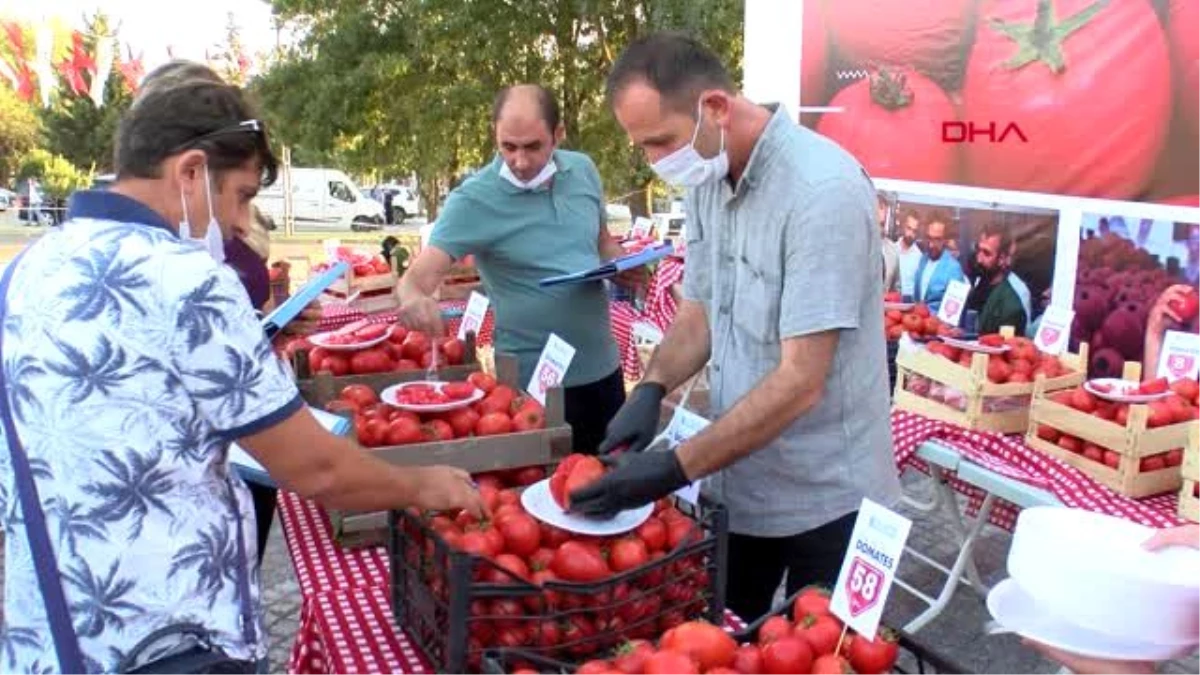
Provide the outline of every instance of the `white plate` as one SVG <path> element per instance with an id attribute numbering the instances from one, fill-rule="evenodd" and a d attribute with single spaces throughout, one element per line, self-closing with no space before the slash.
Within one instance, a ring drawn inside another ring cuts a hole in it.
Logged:
<path id="1" fill-rule="evenodd" d="M 1120 660 L 1168 660 L 1191 653 L 1196 643 L 1169 645 L 1153 644 L 1111 636 L 1074 625 L 1050 614 L 1042 608 L 1012 579 L 1004 579 L 988 593 L 987 605 L 992 617 L 1005 628 L 1023 637 L 1076 654 L 1098 658 Z"/>
<path id="2" fill-rule="evenodd" d="M 638 527 L 652 515 L 654 504 L 648 504 L 641 508 L 623 511 L 611 519 L 605 520 L 595 519 L 567 513 L 554 501 L 549 489 L 549 479 L 545 479 L 526 488 L 521 495 L 521 502 L 526 511 L 538 519 L 561 529 L 581 534 L 596 536 L 611 536 L 625 533 Z"/>
<path id="3" fill-rule="evenodd" d="M 894 310 L 904 312 L 912 309 L 916 303 L 912 302 L 885 302 L 884 307 L 885 311 L 889 311 Z"/>
<path id="4" fill-rule="evenodd" d="M 1009 351 L 1010 346 L 1006 344 L 998 346 L 992 346 L 984 345 L 976 341 L 963 340 L 947 336 L 941 338 L 944 343 L 953 347 L 973 352 L 978 352 L 988 354 L 999 354 Z"/>
<path id="5" fill-rule="evenodd" d="M 1136 390 L 1141 383 L 1115 378 L 1101 378 L 1086 381 L 1083 386 L 1086 391 L 1099 398 L 1110 401 L 1124 403 L 1145 403 L 1166 398 L 1173 394 L 1170 390 L 1157 394 L 1125 394 L 1119 392 Z M 1095 385 L 1111 385 L 1113 390 L 1106 392 L 1100 389 Z"/>
<path id="6" fill-rule="evenodd" d="M 332 351 L 356 351 L 372 347 L 380 344 L 387 340 L 391 331 L 389 330 L 379 337 L 374 339 L 362 342 L 349 344 L 337 344 L 326 342 L 329 336 L 339 331 L 333 331 L 314 335 L 309 338 L 310 342 L 316 346 Z"/>
<path id="7" fill-rule="evenodd" d="M 440 391 L 445 382 L 435 381 L 415 381 L 397 384 L 383 390 L 380 395 L 380 400 L 390 406 L 417 413 L 434 413 L 451 411 L 465 407 L 483 398 L 485 393 L 476 387 L 471 397 L 442 404 L 428 404 L 422 405 L 401 403 L 397 399 L 398 394 L 401 389 L 418 385 L 431 386 Z"/>

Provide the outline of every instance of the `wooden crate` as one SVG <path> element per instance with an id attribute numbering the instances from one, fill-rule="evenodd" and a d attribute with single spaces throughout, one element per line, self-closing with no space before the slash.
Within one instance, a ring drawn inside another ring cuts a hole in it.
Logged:
<path id="1" fill-rule="evenodd" d="M 371 313 L 392 310 L 400 305 L 395 292 L 398 276 L 393 272 L 359 276 L 355 275 L 352 268 L 347 270 L 346 274 L 328 287 L 321 297 L 323 302 L 347 302 L 347 298 L 357 293 L 357 297 L 348 302 L 349 306 L 365 313 Z"/>
<path id="2" fill-rule="evenodd" d="M 1200 498 L 1197 494 L 1196 486 L 1200 481 L 1200 424 L 1191 423 L 1188 432 L 1188 438 L 1184 453 L 1184 459 L 1180 468 L 1182 483 L 1178 501 L 1178 514 L 1180 518 L 1195 522 L 1200 522 Z"/>
<path id="3" fill-rule="evenodd" d="M 1025 441 L 1029 445 L 1078 469 L 1112 490 L 1127 497 L 1138 498 L 1179 490 L 1182 481 L 1179 466 L 1148 472 L 1140 471 L 1140 459 L 1184 447 L 1187 442 L 1188 430 L 1194 424 L 1185 422 L 1148 429 L 1149 406 L 1145 405 L 1130 405 L 1127 422 L 1124 426 L 1080 411 L 1050 399 L 1048 390 L 1036 385 Z M 1120 454 L 1119 466 L 1115 469 L 1070 451 L 1039 437 L 1038 430 L 1042 425 Z"/>
<path id="4" fill-rule="evenodd" d="M 306 402 L 315 407 L 322 407 L 335 398 L 344 387 L 353 384 L 364 384 L 379 392 L 388 387 L 398 383 L 422 380 L 426 377 L 426 369 L 357 375 L 334 376 L 327 371 L 313 372 L 309 365 L 307 350 L 298 350 L 293 357 L 292 364 L 299 391 Z M 464 346 L 464 363 L 456 366 L 442 366 L 438 368 L 439 377 L 446 380 L 464 380 L 470 373 L 483 369 L 477 358 L 477 351 L 474 333 L 468 333 Z"/>
<path id="5" fill-rule="evenodd" d="M 565 419 L 564 393 L 562 387 L 547 391 L 545 411 L 546 425 L 544 429 L 493 436 L 465 438 L 442 442 L 371 448 L 365 451 L 392 464 L 405 466 L 450 465 L 475 473 L 537 465 L 542 466 L 555 463 L 572 452 L 572 432 Z M 342 512 L 330 511 L 335 537 L 345 546 L 374 545 L 379 541 L 380 529 L 386 530 L 386 512 Z M 496 356 L 496 380 L 520 391 L 525 388 L 518 383 L 518 365 L 515 357 L 504 353 Z"/>
<path id="6" fill-rule="evenodd" d="M 1032 397 L 1035 383 L 1014 383 L 996 384 L 987 379 L 988 354 L 974 353 L 970 369 L 924 349 L 914 352 L 900 352 L 896 358 L 897 373 L 894 388 L 893 404 L 896 408 L 954 424 L 968 429 L 990 431 L 1008 434 L 1024 433 L 1029 425 L 1029 405 L 1022 405 L 1000 411 L 987 411 L 989 402 L 1004 398 Z M 1045 390 L 1052 391 L 1074 387 L 1085 381 L 1089 347 L 1083 343 L 1078 354 L 1064 353 L 1059 360 L 1072 371 L 1062 376 L 1045 380 Z M 909 390 L 908 384 L 917 376 L 961 392 L 966 402 L 965 411 Z"/>

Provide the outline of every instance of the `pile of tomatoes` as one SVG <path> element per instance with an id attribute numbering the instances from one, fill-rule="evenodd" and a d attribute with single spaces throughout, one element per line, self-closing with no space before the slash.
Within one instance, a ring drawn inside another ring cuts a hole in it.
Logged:
<path id="1" fill-rule="evenodd" d="M 440 405 L 469 399 L 475 394 L 476 390 L 470 382 L 448 382 L 440 386 L 430 383 L 416 383 L 400 388 L 396 394 L 396 400 L 400 403 L 408 405 Z"/>
<path id="2" fill-rule="evenodd" d="M 1147 426 L 1152 429 L 1173 424 L 1192 422 L 1200 418 L 1199 398 L 1200 387 L 1195 380 L 1182 379 L 1168 385 L 1165 379 L 1146 382 L 1140 388 L 1143 393 L 1163 392 L 1170 388 L 1172 396 L 1144 404 L 1148 407 Z M 1109 401 L 1096 397 L 1081 387 L 1057 392 L 1049 397 L 1053 401 L 1089 415 L 1124 426 L 1128 424 L 1129 404 Z M 1041 423 L 1036 432 L 1038 437 L 1063 449 L 1114 469 L 1119 467 L 1122 454 Z M 1151 472 L 1180 466 L 1183 459 L 1183 449 L 1174 449 L 1161 453 L 1140 458 L 1138 472 Z"/>
<path id="3" fill-rule="evenodd" d="M 437 366 L 451 366 L 464 364 L 467 349 L 462 341 L 448 337 L 432 337 L 420 331 L 410 331 L 398 323 L 390 326 L 380 325 L 369 326 L 347 336 L 350 343 L 366 341 L 361 335 L 370 335 L 377 337 L 387 331 L 389 339 L 373 347 L 352 351 L 335 351 L 315 346 L 305 338 L 297 338 L 283 347 L 283 356 L 289 359 L 296 351 L 307 350 L 310 369 L 313 373 L 325 371 L 337 376 L 371 374 L 375 373 L 415 371 L 429 368 L 433 361 L 433 349 L 438 348 Z"/>
<path id="4" fill-rule="evenodd" d="M 657 645 L 644 640 L 634 640 L 620 646 L 610 659 L 585 661 L 575 672 L 580 675 L 605 673 L 646 674 L 740 674 L 759 673 L 782 674 L 833 673 L 884 673 L 890 671 L 899 654 L 895 634 L 885 628 L 871 641 L 848 631 L 839 648 L 843 627 L 841 621 L 830 613 L 828 592 L 815 586 L 802 590 L 793 600 L 791 610 L 797 621 L 778 614 L 766 619 L 758 629 L 756 638 L 739 645 L 734 637 L 721 628 L 702 621 L 689 621 L 665 632 Z M 515 668 L 513 673 L 535 673 L 533 669 Z"/>
<path id="5" fill-rule="evenodd" d="M 987 334 L 979 337 L 978 341 L 981 345 L 995 347 L 1007 345 L 1009 350 L 1001 353 L 988 355 L 987 379 L 995 384 L 1014 383 L 1032 383 L 1039 375 L 1043 375 L 1048 379 L 1054 379 L 1072 372 L 1058 357 L 1040 352 L 1029 338 L 1018 336 L 1006 338 L 998 334 Z M 927 345 L 927 350 L 968 368 L 972 366 L 974 352 L 957 348 L 942 342 L 933 342 Z"/>
<path id="6" fill-rule="evenodd" d="M 575 534 L 538 520 L 523 509 L 519 487 L 502 487 L 504 483 L 491 476 L 474 477 L 491 516 L 482 521 L 465 512 L 419 516 L 422 527 L 411 512 L 407 512 L 403 529 L 412 545 L 403 546 L 403 574 L 418 575 L 434 596 L 447 601 L 452 565 L 436 554 L 435 539 L 454 550 L 472 554 L 472 583 L 468 615 L 457 620 L 466 620 L 471 667 L 477 666 L 481 650 L 492 647 L 524 647 L 545 655 L 577 660 L 604 653 L 629 639 L 651 639 L 705 611 L 713 592 L 706 560 L 715 546 L 679 549 L 705 539 L 705 527 L 664 499 L 655 505 L 654 514 L 635 530 L 615 537 L 594 537 Z M 544 474 L 538 466 L 508 473 L 520 485 Z M 513 594 L 475 593 L 475 584 L 514 585 Z M 400 617 L 407 625 L 440 625 L 432 616 Z M 445 644 L 449 632 L 421 637 Z M 432 606 L 407 606 L 409 612 L 432 611 Z M 530 586 L 541 588 L 541 593 L 529 593 Z"/>
<path id="7" fill-rule="evenodd" d="M 904 311 L 893 309 L 885 310 L 885 330 L 888 341 L 897 341 L 905 332 L 914 338 L 946 336 L 954 336 L 960 333 L 959 330 L 942 322 L 932 314 L 928 307 L 922 303 L 917 303 L 911 309 Z M 900 298 L 898 294 L 893 295 L 889 294 L 888 302 L 899 302 Z"/>
<path id="8" fill-rule="evenodd" d="M 491 436 L 542 429 L 546 425 L 544 408 L 532 397 L 520 394 L 510 386 L 497 384 L 491 375 L 476 371 L 465 382 L 445 383 L 440 393 L 448 398 L 456 395 L 459 400 L 472 396 L 477 388 L 485 393 L 483 398 L 468 406 L 445 412 L 420 414 L 394 407 L 381 401 L 376 391 L 365 384 L 352 384 L 343 388 L 338 398 L 326 405 L 328 411 L 353 415 L 359 443 L 367 447 L 392 446 L 451 440 L 475 436 Z M 405 402 L 431 402 L 432 393 L 420 394 L 423 389 L 411 386 L 402 388 L 401 392 L 418 391 L 411 395 L 422 398 Z"/>

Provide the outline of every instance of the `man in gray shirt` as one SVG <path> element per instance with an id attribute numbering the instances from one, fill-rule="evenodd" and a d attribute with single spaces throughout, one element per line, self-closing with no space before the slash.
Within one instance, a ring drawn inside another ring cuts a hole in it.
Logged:
<path id="1" fill-rule="evenodd" d="M 618 121 L 665 180 L 687 186 L 687 253 L 683 301 L 645 376 L 611 424 L 602 451 L 624 449 L 605 478 L 571 496 L 574 510 L 597 517 L 642 505 L 706 476 L 705 493 L 728 506 L 731 530 L 728 605 L 748 620 L 765 613 L 786 570 L 789 593 L 809 583 L 834 584 L 863 497 L 891 506 L 900 497 L 891 439 L 882 306 L 881 252 L 873 185 L 856 161 L 836 144 L 796 124 L 782 107 L 760 107 L 739 94 L 722 64 L 704 46 L 684 35 L 663 32 L 635 41 L 617 61 L 608 79 L 608 96 Z M 714 423 L 670 452 L 641 452 L 655 434 L 662 398 L 704 367 L 709 361 Z"/>

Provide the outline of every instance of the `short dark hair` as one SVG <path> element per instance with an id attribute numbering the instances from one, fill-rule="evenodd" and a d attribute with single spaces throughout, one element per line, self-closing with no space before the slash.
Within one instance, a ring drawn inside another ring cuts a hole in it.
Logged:
<path id="1" fill-rule="evenodd" d="M 156 68 L 144 77 L 139 87 L 137 95 L 138 99 L 160 87 L 169 86 L 193 79 L 197 79 L 223 83 L 224 81 L 217 72 L 207 65 L 191 61 L 177 59 L 171 61 Z"/>
<path id="2" fill-rule="evenodd" d="M 947 234 L 949 234 L 951 228 L 954 224 L 953 218 L 948 211 L 941 209 L 933 209 L 927 213 L 923 224 L 926 228 L 935 222 L 944 224 L 947 228 Z"/>
<path id="3" fill-rule="evenodd" d="M 901 223 L 911 219 L 916 220 L 919 226 L 922 222 L 922 216 L 915 208 L 907 208 L 903 210 Z"/>
<path id="4" fill-rule="evenodd" d="M 553 93 L 541 85 L 514 85 L 503 89 L 495 96 L 492 113 L 492 126 L 495 127 L 506 103 L 514 90 L 520 87 L 529 87 L 533 89 L 541 116 L 546 123 L 552 135 L 561 124 L 561 114 L 559 105 Z"/>
<path id="5" fill-rule="evenodd" d="M 262 186 L 274 183 L 278 173 L 278 162 L 270 149 L 265 130 L 260 120 L 252 126 L 241 123 L 257 119 L 256 112 L 238 88 L 206 78 L 189 77 L 179 81 L 152 86 L 141 94 L 122 118 L 116 135 L 114 163 L 118 178 L 159 178 L 161 163 L 172 156 L 189 149 L 205 150 L 211 170 L 216 173 L 240 167 L 250 160 L 258 160 L 262 169 Z"/>
<path id="6" fill-rule="evenodd" d="M 693 115 L 695 106 L 701 92 L 708 89 L 718 89 L 733 93 L 737 88 L 724 65 L 715 54 L 693 37 L 683 32 L 667 31 L 650 34 L 633 41 L 620 55 L 609 74 L 606 84 L 606 96 L 610 107 L 617 96 L 629 85 L 640 80 L 645 82 L 658 91 L 664 102 L 673 109 Z"/>
<path id="7" fill-rule="evenodd" d="M 994 237 L 999 237 L 999 245 L 998 249 L 1000 253 L 1007 253 L 1012 246 L 1014 242 L 1009 228 L 996 221 L 989 221 L 983 225 L 979 232 L 977 241 L 981 241 L 987 238 Z"/>

